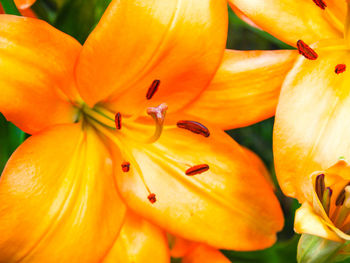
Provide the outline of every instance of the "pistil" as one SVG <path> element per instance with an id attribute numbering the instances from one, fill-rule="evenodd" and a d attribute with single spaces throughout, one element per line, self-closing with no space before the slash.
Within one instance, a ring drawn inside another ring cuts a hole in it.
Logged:
<path id="1" fill-rule="evenodd" d="M 163 130 L 164 123 L 165 119 L 166 112 L 168 108 L 167 104 L 163 103 L 156 107 L 149 107 L 147 110 L 147 114 L 151 116 L 154 119 L 155 123 L 156 129 L 154 133 L 146 142 L 147 143 L 152 143 L 158 140 L 160 137 Z"/>

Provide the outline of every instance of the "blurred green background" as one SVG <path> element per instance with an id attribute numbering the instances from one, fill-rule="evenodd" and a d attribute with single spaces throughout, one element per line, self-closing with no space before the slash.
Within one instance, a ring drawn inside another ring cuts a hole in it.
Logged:
<path id="1" fill-rule="evenodd" d="M 265 163 L 272 175 L 277 188 L 276 193 L 279 199 L 285 215 L 285 226 L 283 230 L 278 236 L 278 242 L 272 247 L 263 251 L 247 252 L 223 251 L 226 256 L 233 262 L 276 263 L 292 263 L 296 262 L 296 250 L 299 237 L 293 233 L 293 226 L 294 214 L 298 204 L 295 200 L 285 197 L 279 189 L 274 173 L 272 147 L 272 142 L 273 118 L 249 127 L 229 131 L 227 133 L 240 143 L 251 149 L 259 155 Z M 57 28 L 71 35 L 83 43 L 88 35 L 97 23 L 110 0 L 38 0 L 33 7 L 33 9 L 38 17 L 47 21 Z M 238 18 L 229 7 L 229 28 L 227 44 L 227 48 L 244 50 L 261 49 L 280 49 L 289 47 L 265 32 L 250 26 Z M 0 116 L 0 170 L 2 170 L 12 152 L 24 141 L 27 136 L 12 124 L 7 122 L 3 116 Z M 179 262 L 177 259 L 173 262 Z"/>

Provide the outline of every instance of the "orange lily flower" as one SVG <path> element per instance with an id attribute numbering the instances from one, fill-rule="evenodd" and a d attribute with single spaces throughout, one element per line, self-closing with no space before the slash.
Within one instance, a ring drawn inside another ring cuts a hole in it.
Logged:
<path id="1" fill-rule="evenodd" d="M 312 199 L 312 192 L 308 186 L 309 175 L 316 171 L 327 170 L 340 156 L 350 160 L 350 141 L 348 137 L 349 128 L 346 124 L 349 113 L 350 98 L 349 93 L 349 73 L 346 68 L 349 64 L 350 58 L 349 54 L 350 28 L 349 1 L 319 0 L 287 1 L 268 0 L 264 1 L 254 0 L 230 0 L 231 3 L 260 27 L 269 32 L 281 40 L 294 46 L 298 46 L 300 53 L 304 55 L 299 58 L 283 84 L 276 115 L 274 135 L 274 150 L 276 173 L 284 193 L 290 196 L 298 198 L 300 202 Z"/>
<path id="2" fill-rule="evenodd" d="M 350 189 L 349 185 L 350 175 L 350 167 L 345 160 L 340 160 L 334 165 L 324 171 L 315 171 L 309 178 L 309 186 L 312 193 L 312 198 L 304 202 L 302 206 L 297 210 L 295 220 L 295 231 L 299 233 L 304 233 L 319 236 L 326 239 L 341 242 L 345 240 L 350 240 L 350 235 L 346 234 L 350 231 L 350 217 L 347 216 L 350 214 Z"/>
<path id="3" fill-rule="evenodd" d="M 116 0 L 111 3 L 100 21 L 83 46 L 75 40 L 40 20 L 6 15 L 0 15 L 1 32 L 0 49 L 0 82 L 1 86 L 0 109 L 7 119 L 32 136 L 20 146 L 10 159 L 2 175 L 0 183 L 0 261 L 47 261 L 94 262 L 114 260 L 114 251 L 121 251 L 119 243 L 126 244 L 135 231 L 146 240 L 139 249 L 147 253 L 158 243 L 160 263 L 168 254 L 161 229 L 190 240 L 215 247 L 240 250 L 260 249 L 270 246 L 276 239 L 275 234 L 283 226 L 283 217 L 278 202 L 255 159 L 223 132 L 222 128 L 240 127 L 273 116 L 283 76 L 295 60 L 295 51 L 252 52 L 224 51 L 227 29 L 227 1 L 194 0 L 188 1 L 162 1 Z M 261 85 L 263 79 L 270 79 L 270 85 Z M 136 215 L 126 214 L 126 207 Z"/>

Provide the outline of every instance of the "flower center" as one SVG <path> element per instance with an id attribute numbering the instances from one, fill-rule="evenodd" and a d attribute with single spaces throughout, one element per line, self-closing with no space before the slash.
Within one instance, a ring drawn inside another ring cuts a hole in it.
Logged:
<path id="1" fill-rule="evenodd" d="M 340 185 L 334 185 L 333 189 L 330 187 L 326 187 L 325 182 L 325 174 L 320 174 L 316 177 L 315 186 L 315 191 L 319 200 L 323 207 L 325 212 L 329 218 L 337 228 L 341 229 L 345 233 L 350 233 L 350 198 L 350 183 Z M 334 189 L 334 194 L 338 193 L 333 199 L 332 197 Z"/>
<path id="2" fill-rule="evenodd" d="M 156 194 L 151 191 L 143 175 L 143 171 L 138 165 L 131 151 L 132 147 L 141 144 L 151 144 L 157 141 L 160 137 L 163 131 L 166 114 L 168 107 L 166 103 L 162 103 L 155 107 L 144 107 L 148 117 L 142 112 L 132 115 L 123 115 L 121 112 L 113 113 L 104 107 L 98 106 L 91 108 L 84 103 L 75 106 L 80 109 L 79 121 L 80 119 L 84 125 L 91 125 L 110 142 L 119 150 L 121 155 L 124 160 L 121 160 L 120 168 L 123 173 L 136 172 L 142 181 L 144 186 L 148 193 L 147 200 L 153 204 L 158 200 Z M 187 120 L 180 120 L 174 125 L 168 125 L 168 129 L 179 128 L 184 129 L 204 137 L 209 137 L 210 133 L 207 127 L 198 122 Z M 205 164 L 191 164 L 187 170 L 184 170 L 184 174 L 188 176 L 193 176 L 201 174 L 209 170 L 209 165 Z M 144 101 L 152 99 L 158 90 L 160 85 L 160 80 L 154 80 L 148 89 Z M 154 125 L 150 125 L 150 118 L 154 120 Z"/>

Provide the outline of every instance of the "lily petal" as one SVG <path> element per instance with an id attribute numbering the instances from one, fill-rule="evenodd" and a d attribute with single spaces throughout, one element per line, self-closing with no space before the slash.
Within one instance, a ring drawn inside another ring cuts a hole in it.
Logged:
<path id="1" fill-rule="evenodd" d="M 30 7 L 33 3 L 35 3 L 36 0 L 14 0 L 14 1 L 16 5 L 19 9 L 26 9 Z"/>
<path id="2" fill-rule="evenodd" d="M 45 22 L 36 19 L 5 15 L 0 15 L 0 87 L 0 110 L 8 120 L 13 122 L 20 128 L 28 133 L 34 133 L 55 124 L 70 123 L 74 121 L 75 117 L 75 111 L 68 99 L 77 98 L 74 86 L 73 72 L 75 61 L 79 53 L 81 46 L 77 41 L 52 27 Z"/>
<path id="3" fill-rule="evenodd" d="M 218 250 L 209 246 L 200 244 L 196 246 L 193 250 L 184 257 L 181 262 L 184 263 L 214 263 L 212 262 L 219 263 L 230 263 L 231 261 L 229 260 Z"/>
<path id="4" fill-rule="evenodd" d="M 317 50 L 319 57 L 316 61 L 311 61 L 301 57 L 287 78 L 283 86 L 277 110 L 274 134 L 274 150 L 276 173 L 283 191 L 289 196 L 296 197 L 302 202 L 305 198 L 310 201 L 310 188 L 306 187 L 309 175 L 315 171 L 322 171 L 333 165 L 340 157 L 350 160 L 350 143 L 348 137 L 350 133 L 350 126 L 346 125 L 350 114 L 350 72 L 346 71 L 340 74 L 335 74 L 335 66 L 342 63 L 350 66 L 350 50 Z"/>
<path id="5" fill-rule="evenodd" d="M 123 263 L 142 263 L 151 261 L 155 263 L 166 263 L 170 262 L 169 250 L 166 238 L 165 233 L 155 226 L 131 212 L 128 212 L 125 219 L 125 222 L 113 247 L 103 262 L 108 263 L 122 262 Z"/>
<path id="6" fill-rule="evenodd" d="M 267 169 L 264 163 L 256 153 L 249 149 L 244 147 L 242 147 L 247 156 L 254 165 L 257 169 L 258 168 L 261 173 L 265 178 L 267 182 L 269 182 L 270 185 L 273 190 L 275 191 L 276 189 L 275 185 L 273 181 L 270 173 Z"/>
<path id="7" fill-rule="evenodd" d="M 111 110 L 132 113 L 136 111 L 146 103 L 146 93 L 154 80 L 160 80 L 160 87 L 152 100 L 152 104 L 168 103 L 169 110 L 173 111 L 183 106 L 198 95 L 210 81 L 219 65 L 223 54 L 226 41 L 228 20 L 227 15 L 227 1 L 223 0 L 212 1 L 208 0 L 145 0 L 113 0 L 109 6 L 96 28 L 90 35 L 85 44 L 77 68 L 77 77 L 80 91 L 84 99 L 90 106 L 102 100 Z"/>
<path id="8" fill-rule="evenodd" d="M 10 159 L 2 175 L 0 182 L 0 262 L 98 262 L 110 248 L 118 234 L 124 217 L 125 208 L 117 193 L 112 173 L 112 163 L 109 153 L 93 130 L 87 130 L 83 133 L 80 125 L 71 124 L 58 126 L 33 136 L 23 143 Z"/>
<path id="9" fill-rule="evenodd" d="M 215 247 L 242 250 L 262 249 L 271 245 L 276 241 L 275 233 L 283 227 L 283 216 L 278 202 L 269 184 L 259 170 L 249 158 L 239 145 L 220 129 L 216 129 L 202 122 L 210 131 L 210 137 L 205 137 L 174 126 L 165 126 L 162 136 L 155 144 L 138 144 L 131 141 L 125 142 L 128 148 L 122 149 L 130 154 L 124 154 L 124 159 L 130 161 L 130 169 L 128 173 L 119 172 L 117 180 L 121 195 L 130 208 L 174 235 L 197 242 L 208 244 Z M 209 170 L 205 172 L 191 176 L 186 175 L 186 170 L 196 165 L 209 164 Z M 156 195 L 156 202 L 152 204 L 148 199 L 149 193 L 147 189 Z"/>
<path id="10" fill-rule="evenodd" d="M 300 0 L 296 1 L 284 0 L 229 0 L 229 2 L 233 7 L 237 8 L 253 21 L 257 25 L 279 39 L 293 46 L 296 46 L 296 42 L 301 39 L 309 43 L 310 44 L 322 39 L 342 37 L 342 31 L 335 28 L 334 23 L 330 23 L 326 16 L 327 16 L 326 12 L 320 8 L 311 0 Z"/>
<path id="11" fill-rule="evenodd" d="M 296 211 L 294 227 L 295 232 L 308 234 L 315 235 L 321 237 L 338 242 L 341 242 L 342 240 L 332 229 L 328 227 L 322 217 L 315 213 L 309 203 L 306 202 Z"/>
<path id="12" fill-rule="evenodd" d="M 270 51 L 244 51 L 226 50 L 223 61 L 216 75 L 208 88 L 196 100 L 183 110 L 187 113 L 208 120 L 224 129 L 230 129 L 247 126 L 273 116 L 276 108 L 281 86 L 287 73 L 291 68 L 296 58 L 297 52 L 288 50 Z"/>

